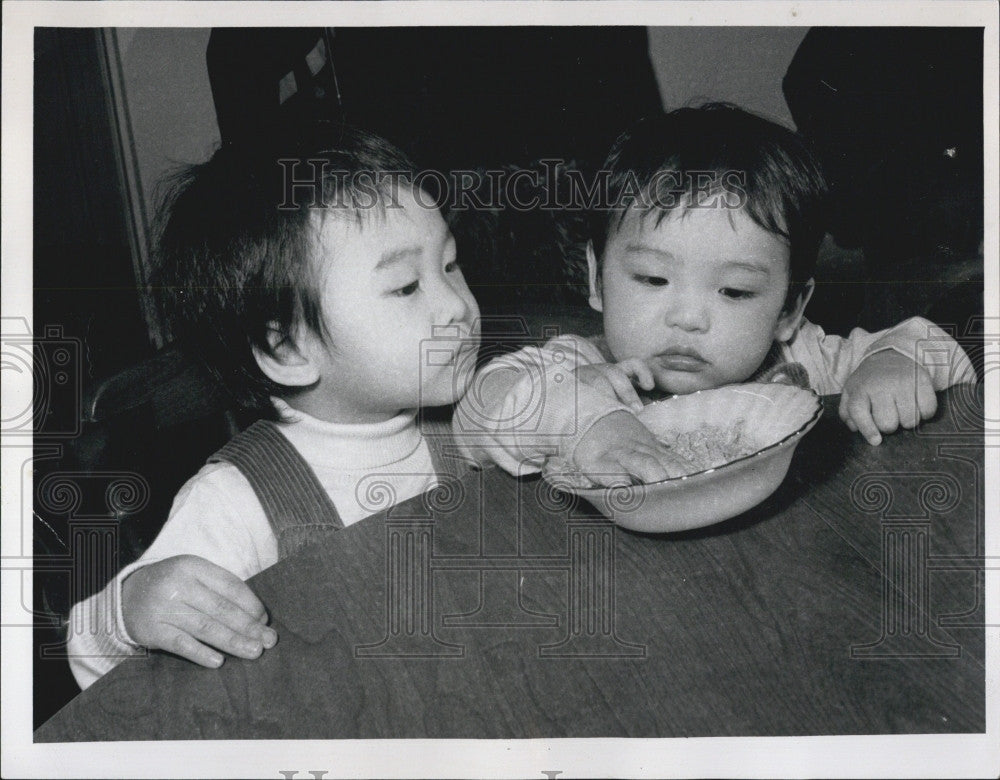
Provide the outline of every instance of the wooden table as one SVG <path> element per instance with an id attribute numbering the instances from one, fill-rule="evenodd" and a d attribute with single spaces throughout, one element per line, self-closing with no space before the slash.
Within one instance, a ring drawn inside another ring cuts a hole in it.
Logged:
<path id="1" fill-rule="evenodd" d="M 826 415 L 800 445 L 785 483 L 764 504 L 724 524 L 668 537 L 624 532 L 553 494 L 538 479 L 517 480 L 492 468 L 466 479 L 458 493 L 408 501 L 258 575 L 250 582 L 267 606 L 281 639 L 256 662 L 229 658 L 219 670 L 206 670 L 162 653 L 125 662 L 78 697 L 36 732 L 36 741 L 232 738 L 433 738 L 636 737 L 984 732 L 982 387 L 966 387 L 942 393 L 940 414 L 918 432 L 899 432 L 874 449 L 847 431 L 836 415 L 836 398 L 826 399 Z"/>

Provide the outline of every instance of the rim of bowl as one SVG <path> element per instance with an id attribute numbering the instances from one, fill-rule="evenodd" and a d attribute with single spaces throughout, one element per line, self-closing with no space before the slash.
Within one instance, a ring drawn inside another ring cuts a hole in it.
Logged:
<path id="1" fill-rule="evenodd" d="M 693 478 L 718 472 L 762 455 L 771 453 L 789 444 L 791 440 L 803 436 L 819 420 L 823 412 L 823 404 L 819 395 L 811 388 L 797 388 L 810 394 L 815 405 L 813 412 L 810 416 L 800 427 L 778 440 L 749 454 L 713 467 L 688 474 L 652 482 L 638 483 L 642 486 L 647 487 L 684 482 Z M 562 490 L 583 496 L 626 487 L 636 487 L 636 484 L 600 486 L 589 488 L 578 488 L 554 482 L 554 486 Z M 677 395 L 655 401 L 646 407 L 668 403 L 679 398 L 686 398 L 703 393 L 714 392 L 724 388 L 712 388 L 705 390 L 698 390 L 692 393 Z"/>

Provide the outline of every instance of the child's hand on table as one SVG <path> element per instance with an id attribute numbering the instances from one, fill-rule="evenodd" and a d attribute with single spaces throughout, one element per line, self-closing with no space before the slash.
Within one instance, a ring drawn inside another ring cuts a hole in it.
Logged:
<path id="1" fill-rule="evenodd" d="M 169 651 L 200 665 L 214 668 L 222 665 L 223 657 L 217 650 L 248 659 L 256 658 L 267 648 L 273 647 L 277 640 L 277 633 L 266 625 L 267 615 L 264 606 L 245 583 L 229 571 L 203 558 L 192 555 L 180 555 L 144 566 L 126 577 L 121 586 L 122 612 L 126 630 L 134 642 L 149 648 Z"/>
<path id="2" fill-rule="evenodd" d="M 881 433 L 892 433 L 899 427 L 912 428 L 935 413 L 937 406 L 936 396 L 930 375 L 924 367 L 898 352 L 885 350 L 866 357 L 844 384 L 838 413 L 852 431 L 859 431 L 870 444 L 876 445 L 881 442 Z"/>

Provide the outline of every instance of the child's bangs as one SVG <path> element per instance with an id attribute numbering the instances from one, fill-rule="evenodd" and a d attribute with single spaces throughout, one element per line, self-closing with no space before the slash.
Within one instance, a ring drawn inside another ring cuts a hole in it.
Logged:
<path id="1" fill-rule="evenodd" d="M 743 211 L 758 226 L 786 241 L 791 240 L 786 225 L 787 200 L 777 188 L 759 182 L 744 171 L 726 170 L 694 172 L 670 168 L 658 171 L 637 191 L 624 195 L 615 206 L 612 221 L 618 230 L 629 212 L 636 212 L 643 221 L 652 216 L 657 229 L 668 217 L 675 216 L 682 219 L 695 209 L 720 209 L 732 212 Z"/>
<path id="2" fill-rule="evenodd" d="M 759 227 L 785 240 L 790 242 L 790 234 L 787 226 L 789 210 L 788 200 L 778 188 L 765 186 L 747 187 L 743 210 Z"/>
<path id="3" fill-rule="evenodd" d="M 374 171 L 350 172 L 336 172 L 325 177 L 322 200 L 318 205 L 322 221 L 328 218 L 341 219 L 352 222 L 360 229 L 366 229 L 375 219 L 375 224 L 383 221 L 388 210 L 402 208 L 400 193 L 404 187 L 409 190 L 412 186 L 408 180 Z"/>

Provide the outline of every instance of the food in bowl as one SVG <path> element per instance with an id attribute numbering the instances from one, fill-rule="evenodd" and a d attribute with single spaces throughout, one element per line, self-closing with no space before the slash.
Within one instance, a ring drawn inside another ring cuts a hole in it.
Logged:
<path id="1" fill-rule="evenodd" d="M 584 498 L 619 525 L 635 530 L 654 532 L 680 531 L 720 522 L 753 507 L 773 492 L 785 477 L 797 442 L 816 424 L 822 412 L 821 400 L 812 390 L 784 384 L 742 384 L 676 396 L 649 404 L 637 416 L 659 439 L 667 444 L 674 457 L 675 476 L 654 483 L 600 487 L 570 464 L 552 459 L 542 475 L 558 489 Z"/>
<path id="2" fill-rule="evenodd" d="M 726 427 L 705 422 L 693 429 L 657 436 L 658 440 L 684 461 L 688 467 L 681 476 L 720 466 L 756 451 L 759 447 L 746 433 L 746 419 L 738 418 Z"/>

